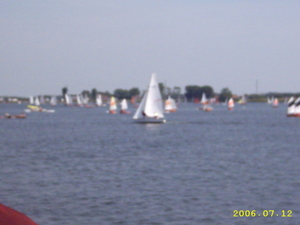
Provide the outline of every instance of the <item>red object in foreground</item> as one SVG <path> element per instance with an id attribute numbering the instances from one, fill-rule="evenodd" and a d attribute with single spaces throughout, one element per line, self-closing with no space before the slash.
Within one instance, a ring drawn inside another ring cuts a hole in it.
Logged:
<path id="1" fill-rule="evenodd" d="M 25 215 L 17 211 L 6 206 L 2 204 L 0 204 L 0 224 L 3 225 L 38 225 L 28 217 Z"/>

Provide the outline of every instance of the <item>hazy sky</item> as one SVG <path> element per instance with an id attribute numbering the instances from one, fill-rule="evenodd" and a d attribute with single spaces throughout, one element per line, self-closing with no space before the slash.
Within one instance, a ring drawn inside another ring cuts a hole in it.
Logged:
<path id="1" fill-rule="evenodd" d="M 217 93 L 224 87 L 229 87 L 235 94 L 255 93 L 255 84 L 257 79 L 260 93 L 272 91 L 285 92 L 300 92 L 300 1 L 252 0 L 221 0 L 217 1 L 209 0 L 143 0 L 81 0 L 0 0 L 0 95 L 11 95 L 24 96 L 46 94 L 61 94 L 61 88 L 67 85 L 70 93 L 74 94 L 94 88 L 100 91 L 113 91 L 117 88 L 135 88 L 146 89 L 152 72 L 156 73 L 159 82 L 163 82 L 170 87 L 179 86 L 183 88 L 187 85 L 211 85 Z"/>

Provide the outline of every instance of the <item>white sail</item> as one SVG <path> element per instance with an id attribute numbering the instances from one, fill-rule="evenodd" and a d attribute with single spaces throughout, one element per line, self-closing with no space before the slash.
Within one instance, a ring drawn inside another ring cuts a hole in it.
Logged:
<path id="1" fill-rule="evenodd" d="M 300 114 L 300 98 L 299 96 L 295 102 L 295 114 Z"/>
<path id="2" fill-rule="evenodd" d="M 75 96 L 77 97 L 77 104 L 80 106 L 82 106 L 83 103 L 82 96 L 80 95 Z"/>
<path id="3" fill-rule="evenodd" d="M 35 97 L 35 102 L 34 102 L 36 106 L 39 106 L 40 104 L 39 98 L 37 97 Z"/>
<path id="4" fill-rule="evenodd" d="M 121 103 L 121 110 L 127 110 L 128 108 L 127 102 L 126 99 L 123 99 Z"/>
<path id="5" fill-rule="evenodd" d="M 65 104 L 67 105 L 71 105 L 72 104 L 72 100 L 70 96 L 66 94 L 65 97 L 65 102 L 66 100 Z"/>
<path id="6" fill-rule="evenodd" d="M 165 111 L 176 111 L 177 109 L 177 107 L 174 99 L 169 96 L 168 97 L 168 98 L 165 103 Z"/>
<path id="7" fill-rule="evenodd" d="M 29 102 L 32 106 L 34 103 L 34 97 L 32 96 L 30 96 L 29 101 Z"/>
<path id="8" fill-rule="evenodd" d="M 110 106 L 109 110 L 112 111 L 113 111 L 117 110 L 117 106 L 116 102 L 115 97 L 112 96 L 110 100 Z"/>
<path id="9" fill-rule="evenodd" d="M 205 92 L 203 92 L 201 100 L 201 104 L 207 104 L 208 102 L 208 100 L 207 100 Z"/>
<path id="10" fill-rule="evenodd" d="M 141 103 L 134 116 L 133 115 L 133 119 L 139 119 L 147 117 L 149 118 L 162 119 L 164 118 L 162 100 L 158 84 L 156 80 L 156 75 L 152 73 L 151 77 L 147 92 L 145 94 Z"/>
<path id="11" fill-rule="evenodd" d="M 296 108 L 295 103 L 295 98 L 293 97 L 291 97 L 288 102 L 287 114 L 290 115 L 294 114 L 296 110 L 294 109 Z"/>
<path id="12" fill-rule="evenodd" d="M 135 113 L 133 117 L 133 119 L 139 119 L 144 117 L 143 115 L 143 111 L 145 107 L 147 96 L 147 91 L 146 91 L 142 99 L 141 103 L 140 103 L 138 108 Z"/>
<path id="13" fill-rule="evenodd" d="M 56 96 L 52 96 L 50 102 L 51 105 L 56 105 L 57 103 L 57 101 Z"/>
<path id="14" fill-rule="evenodd" d="M 96 105 L 99 106 L 103 105 L 102 104 L 102 100 L 101 95 L 97 95 L 96 101 Z"/>
<path id="15" fill-rule="evenodd" d="M 230 98 L 228 102 L 228 109 L 230 109 L 230 110 L 234 108 L 234 102 L 233 98 Z"/>

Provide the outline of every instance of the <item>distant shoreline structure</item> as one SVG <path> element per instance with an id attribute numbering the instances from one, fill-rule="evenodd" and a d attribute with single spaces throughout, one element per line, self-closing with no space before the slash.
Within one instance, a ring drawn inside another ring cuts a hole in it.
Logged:
<path id="1" fill-rule="evenodd" d="M 279 102 L 285 102 L 287 97 L 288 98 L 289 98 L 293 96 L 296 97 L 300 97 L 300 92 L 293 93 L 281 92 L 267 92 L 269 93 L 255 94 L 247 94 L 239 95 L 233 94 L 232 96 L 234 100 L 236 100 L 241 99 L 243 95 L 247 98 L 247 102 L 267 102 L 269 97 L 273 97 L 278 98 Z M 3 95 L 4 96 L 0 96 L 0 103 L 19 103 L 17 104 L 25 103 L 29 103 L 30 97 L 13 96 L 9 96 Z M 49 95 L 45 94 L 46 95 L 38 95 L 40 96 L 44 96 L 46 100 L 46 103 L 48 103 L 53 95 Z M 56 95 L 57 99 L 58 99 L 58 103 L 62 103 L 64 102 L 63 98 L 64 99 L 62 95 Z M 215 93 L 213 98 L 218 98 L 218 97 L 221 93 Z M 180 94 L 181 99 L 182 98 L 186 98 L 186 94 Z M 193 100 L 189 100 L 186 102 L 193 102 Z M 73 96 L 72 93 L 71 96 Z M 110 95 L 113 96 L 113 94 Z"/>

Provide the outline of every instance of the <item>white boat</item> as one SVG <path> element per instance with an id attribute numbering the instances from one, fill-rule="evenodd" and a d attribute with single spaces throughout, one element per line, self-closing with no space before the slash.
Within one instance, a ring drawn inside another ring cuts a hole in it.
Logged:
<path id="1" fill-rule="evenodd" d="M 101 106 L 102 104 L 102 98 L 100 94 L 98 96 L 97 94 L 96 100 L 96 104 L 97 106 Z"/>
<path id="2" fill-rule="evenodd" d="M 233 98 L 230 98 L 228 102 L 228 110 L 233 110 L 234 106 L 234 102 Z"/>
<path id="3" fill-rule="evenodd" d="M 126 99 L 123 99 L 120 104 L 121 106 L 121 108 L 120 113 L 123 114 L 130 114 L 130 113 L 128 110 L 127 112 L 128 106 Z"/>
<path id="4" fill-rule="evenodd" d="M 112 96 L 110 100 L 109 113 L 112 114 L 116 114 L 117 106 L 116 101 L 114 96 Z"/>
<path id="5" fill-rule="evenodd" d="M 32 96 L 30 96 L 29 100 L 29 104 L 32 105 L 34 104 L 34 97 Z"/>
<path id="6" fill-rule="evenodd" d="M 83 102 L 82 97 L 81 95 L 77 95 L 76 97 L 77 101 L 77 105 L 81 107 L 83 106 Z"/>
<path id="7" fill-rule="evenodd" d="M 238 103 L 244 105 L 247 103 L 246 97 L 244 94 L 241 99 L 240 99 Z"/>
<path id="8" fill-rule="evenodd" d="M 276 98 L 275 98 L 272 104 L 273 109 L 274 108 L 277 108 L 279 103 L 278 99 Z"/>
<path id="9" fill-rule="evenodd" d="M 165 102 L 165 112 L 176 112 L 177 110 L 177 106 L 174 99 L 169 96 L 168 97 L 168 98 Z"/>
<path id="10" fill-rule="evenodd" d="M 148 89 L 145 93 L 141 102 L 133 117 L 134 121 L 138 123 L 165 123 L 166 121 L 164 117 L 162 99 L 158 84 L 156 79 L 156 75 L 152 73 L 151 77 L 150 82 Z"/>
<path id="11" fill-rule="evenodd" d="M 208 100 L 207 100 L 205 92 L 204 91 L 202 95 L 201 102 L 200 103 L 204 105 L 208 104 Z"/>
<path id="12" fill-rule="evenodd" d="M 291 97 L 288 102 L 287 105 L 288 103 L 287 113 L 287 117 L 300 117 L 300 97 L 295 100 L 295 98 L 293 97 Z"/>
<path id="13" fill-rule="evenodd" d="M 40 102 L 38 97 L 35 97 L 35 99 L 34 103 L 36 106 L 40 106 Z"/>
<path id="14" fill-rule="evenodd" d="M 67 94 L 65 96 L 65 104 L 68 106 L 72 105 L 73 103 L 72 97 Z"/>
<path id="15" fill-rule="evenodd" d="M 52 96 L 50 100 L 50 104 L 53 106 L 57 105 L 57 101 L 56 96 Z"/>

